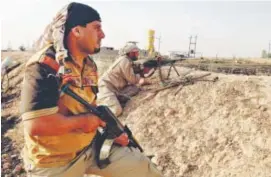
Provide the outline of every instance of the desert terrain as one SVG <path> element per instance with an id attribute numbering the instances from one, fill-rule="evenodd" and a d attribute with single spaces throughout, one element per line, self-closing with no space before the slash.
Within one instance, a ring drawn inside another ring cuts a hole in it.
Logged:
<path id="1" fill-rule="evenodd" d="M 177 86 L 162 90 L 154 94 L 153 90 L 162 87 L 157 72 L 149 79 L 153 84 L 142 87 L 140 93 L 128 102 L 120 119 L 124 123 L 128 125 L 144 149 L 147 155 L 154 155 L 153 161 L 166 177 L 271 177 L 271 171 L 271 60 L 265 59 L 204 59 L 185 60 L 176 63 L 176 67 L 181 76 L 177 76 L 172 70 L 169 80 L 190 76 L 195 76 L 210 73 L 205 79 L 190 83 L 181 88 Z M 25 176 L 19 150 L 23 147 L 23 125 L 20 118 L 19 108 L 20 102 L 20 88 L 24 72 L 24 64 L 32 54 L 31 52 L 2 52 L 2 61 L 5 57 L 10 56 L 21 64 L 8 73 L 9 80 L 8 89 L 2 91 L 1 100 L 1 148 L 2 176 Z M 107 69 L 114 60 L 115 56 L 102 55 L 94 56 L 98 66 L 99 76 Z M 165 65 L 162 69 L 163 74 L 167 73 L 169 67 Z M 218 78 L 214 83 L 211 79 Z M 1 77 L 1 82 L 6 78 Z"/>

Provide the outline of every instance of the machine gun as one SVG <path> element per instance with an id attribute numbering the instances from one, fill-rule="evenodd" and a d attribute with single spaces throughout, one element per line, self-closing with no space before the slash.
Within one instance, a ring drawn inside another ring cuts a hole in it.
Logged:
<path id="1" fill-rule="evenodd" d="M 156 57 L 158 58 L 146 60 L 143 62 L 137 61 L 139 62 L 134 62 L 133 69 L 134 67 L 134 71 L 136 74 L 140 74 L 141 77 L 149 77 L 153 75 L 157 68 L 159 69 L 159 77 L 161 82 L 164 83 L 164 79 L 162 75 L 162 72 L 161 67 L 166 65 L 170 66 L 169 70 L 168 71 L 166 79 L 168 79 L 170 75 L 171 69 L 173 68 L 179 77 L 180 75 L 177 70 L 175 66 L 175 63 L 182 60 L 174 60 L 164 59 L 160 57 Z"/>
<path id="2" fill-rule="evenodd" d="M 106 167 L 110 163 L 109 156 L 111 148 L 114 143 L 114 139 L 124 133 L 128 134 L 129 142 L 128 146 L 132 147 L 137 148 L 142 152 L 144 152 L 142 148 L 134 137 L 131 131 L 126 125 L 124 126 L 114 115 L 110 110 L 109 108 L 105 106 L 101 106 L 95 107 L 91 105 L 86 101 L 78 95 L 72 91 L 69 87 L 70 83 L 66 83 L 68 84 L 63 85 L 61 89 L 62 91 L 80 103 L 84 105 L 89 112 L 97 116 L 105 122 L 106 122 L 106 127 L 103 128 L 99 127 L 98 130 L 97 134 L 95 138 L 95 150 L 96 152 L 95 157 L 97 164 L 101 169 Z"/>

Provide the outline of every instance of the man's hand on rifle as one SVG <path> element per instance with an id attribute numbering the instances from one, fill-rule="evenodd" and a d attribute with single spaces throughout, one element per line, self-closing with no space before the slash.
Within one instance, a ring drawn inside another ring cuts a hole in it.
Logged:
<path id="1" fill-rule="evenodd" d="M 128 135 L 125 133 L 121 134 L 119 137 L 115 138 L 115 141 L 114 142 L 121 145 L 122 146 L 127 146 L 129 143 Z"/>
<path id="2" fill-rule="evenodd" d="M 86 133 L 96 131 L 98 127 L 105 127 L 106 125 L 107 124 L 98 117 L 92 114 L 87 114 L 86 116 L 85 123 L 83 127 L 83 131 Z"/>
<path id="3" fill-rule="evenodd" d="M 138 83 L 139 85 L 140 86 L 149 85 L 152 83 L 145 78 L 140 78 Z"/>

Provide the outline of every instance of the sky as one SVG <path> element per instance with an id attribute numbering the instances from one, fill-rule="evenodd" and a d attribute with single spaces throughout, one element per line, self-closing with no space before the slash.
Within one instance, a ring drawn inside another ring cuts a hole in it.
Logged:
<path id="1" fill-rule="evenodd" d="M 180 51 L 187 52 L 189 45 L 189 37 L 197 35 L 197 40 L 196 51 L 203 56 L 234 57 L 260 57 L 263 49 L 268 50 L 268 45 L 271 40 L 271 1 L 261 2 L 247 2 L 241 1 L 237 2 L 227 1 L 222 2 L 216 1 L 212 2 L 206 1 L 191 2 L 187 1 L 122 1 L 75 1 L 87 4 L 98 10 L 102 19 L 102 24 L 106 37 L 102 42 L 102 46 L 109 46 L 118 49 L 122 47 L 128 41 L 137 41 L 140 48 L 146 49 L 148 45 L 148 29 L 154 29 L 156 38 L 161 37 L 160 52 L 166 54 L 170 51 Z M 3 0 L 0 7 L 1 27 L 1 48 L 4 49 L 10 46 L 16 49 L 21 45 L 30 46 L 41 35 L 47 24 L 49 24 L 59 9 L 72 1 L 64 0 Z M 158 39 L 154 44 L 158 51 Z"/>

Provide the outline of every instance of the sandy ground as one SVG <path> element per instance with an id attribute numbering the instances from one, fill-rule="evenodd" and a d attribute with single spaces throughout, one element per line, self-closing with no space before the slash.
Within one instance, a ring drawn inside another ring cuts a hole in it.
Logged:
<path id="1" fill-rule="evenodd" d="M 125 108 L 123 115 L 119 118 L 130 127 L 143 147 L 147 155 L 152 154 L 156 156 L 152 160 L 157 164 L 159 169 L 163 172 L 165 177 L 200 177 L 204 176 L 211 177 L 271 177 L 271 76 L 258 76 L 228 75 L 216 73 L 212 73 L 208 78 L 220 77 L 217 82 L 197 82 L 192 85 L 188 85 L 184 87 L 175 95 L 177 88 L 173 88 L 161 91 L 153 97 L 146 99 L 151 93 L 150 89 L 161 86 L 157 81 L 157 73 L 151 78 L 153 85 L 143 87 L 139 95 L 131 99 Z M 2 156 L 2 174 L 16 174 L 15 168 L 22 162 L 19 156 L 19 151 L 23 144 L 22 124 L 18 118 L 20 81 L 17 83 L 15 84 L 3 100 L 2 94 L 2 109 L 1 116 L 2 140 L 1 144 Z M 193 70 L 179 67 L 178 70 L 182 73 L 186 73 L 191 70 L 191 75 L 198 75 L 206 72 Z M 98 67 L 103 66 L 103 69 L 99 69 L 100 75 L 110 65 L 99 62 Z M 14 78 L 18 80 L 22 76 L 23 70 L 17 70 Z M 10 169 L 3 170 L 3 164 L 7 162 L 13 163 Z M 7 156 L 12 156 L 12 161 L 7 161 Z M 18 176 L 24 176 L 23 172 Z"/>
<path id="2" fill-rule="evenodd" d="M 139 101 L 150 93 L 145 93 L 132 99 L 125 111 L 126 111 L 122 118 L 131 128 L 145 149 L 146 153 L 155 155 L 154 161 L 164 173 L 166 177 L 176 177 L 189 176 L 198 177 L 202 176 L 221 177 L 246 176 L 257 176 L 264 177 L 271 176 L 271 81 L 271 77 L 264 76 L 260 77 L 213 74 L 209 77 L 219 76 L 219 80 L 215 83 L 209 82 L 198 82 L 193 85 L 186 86 L 174 96 L 175 87 L 158 93 L 152 100 Z M 178 69 L 185 72 L 185 69 Z"/>

